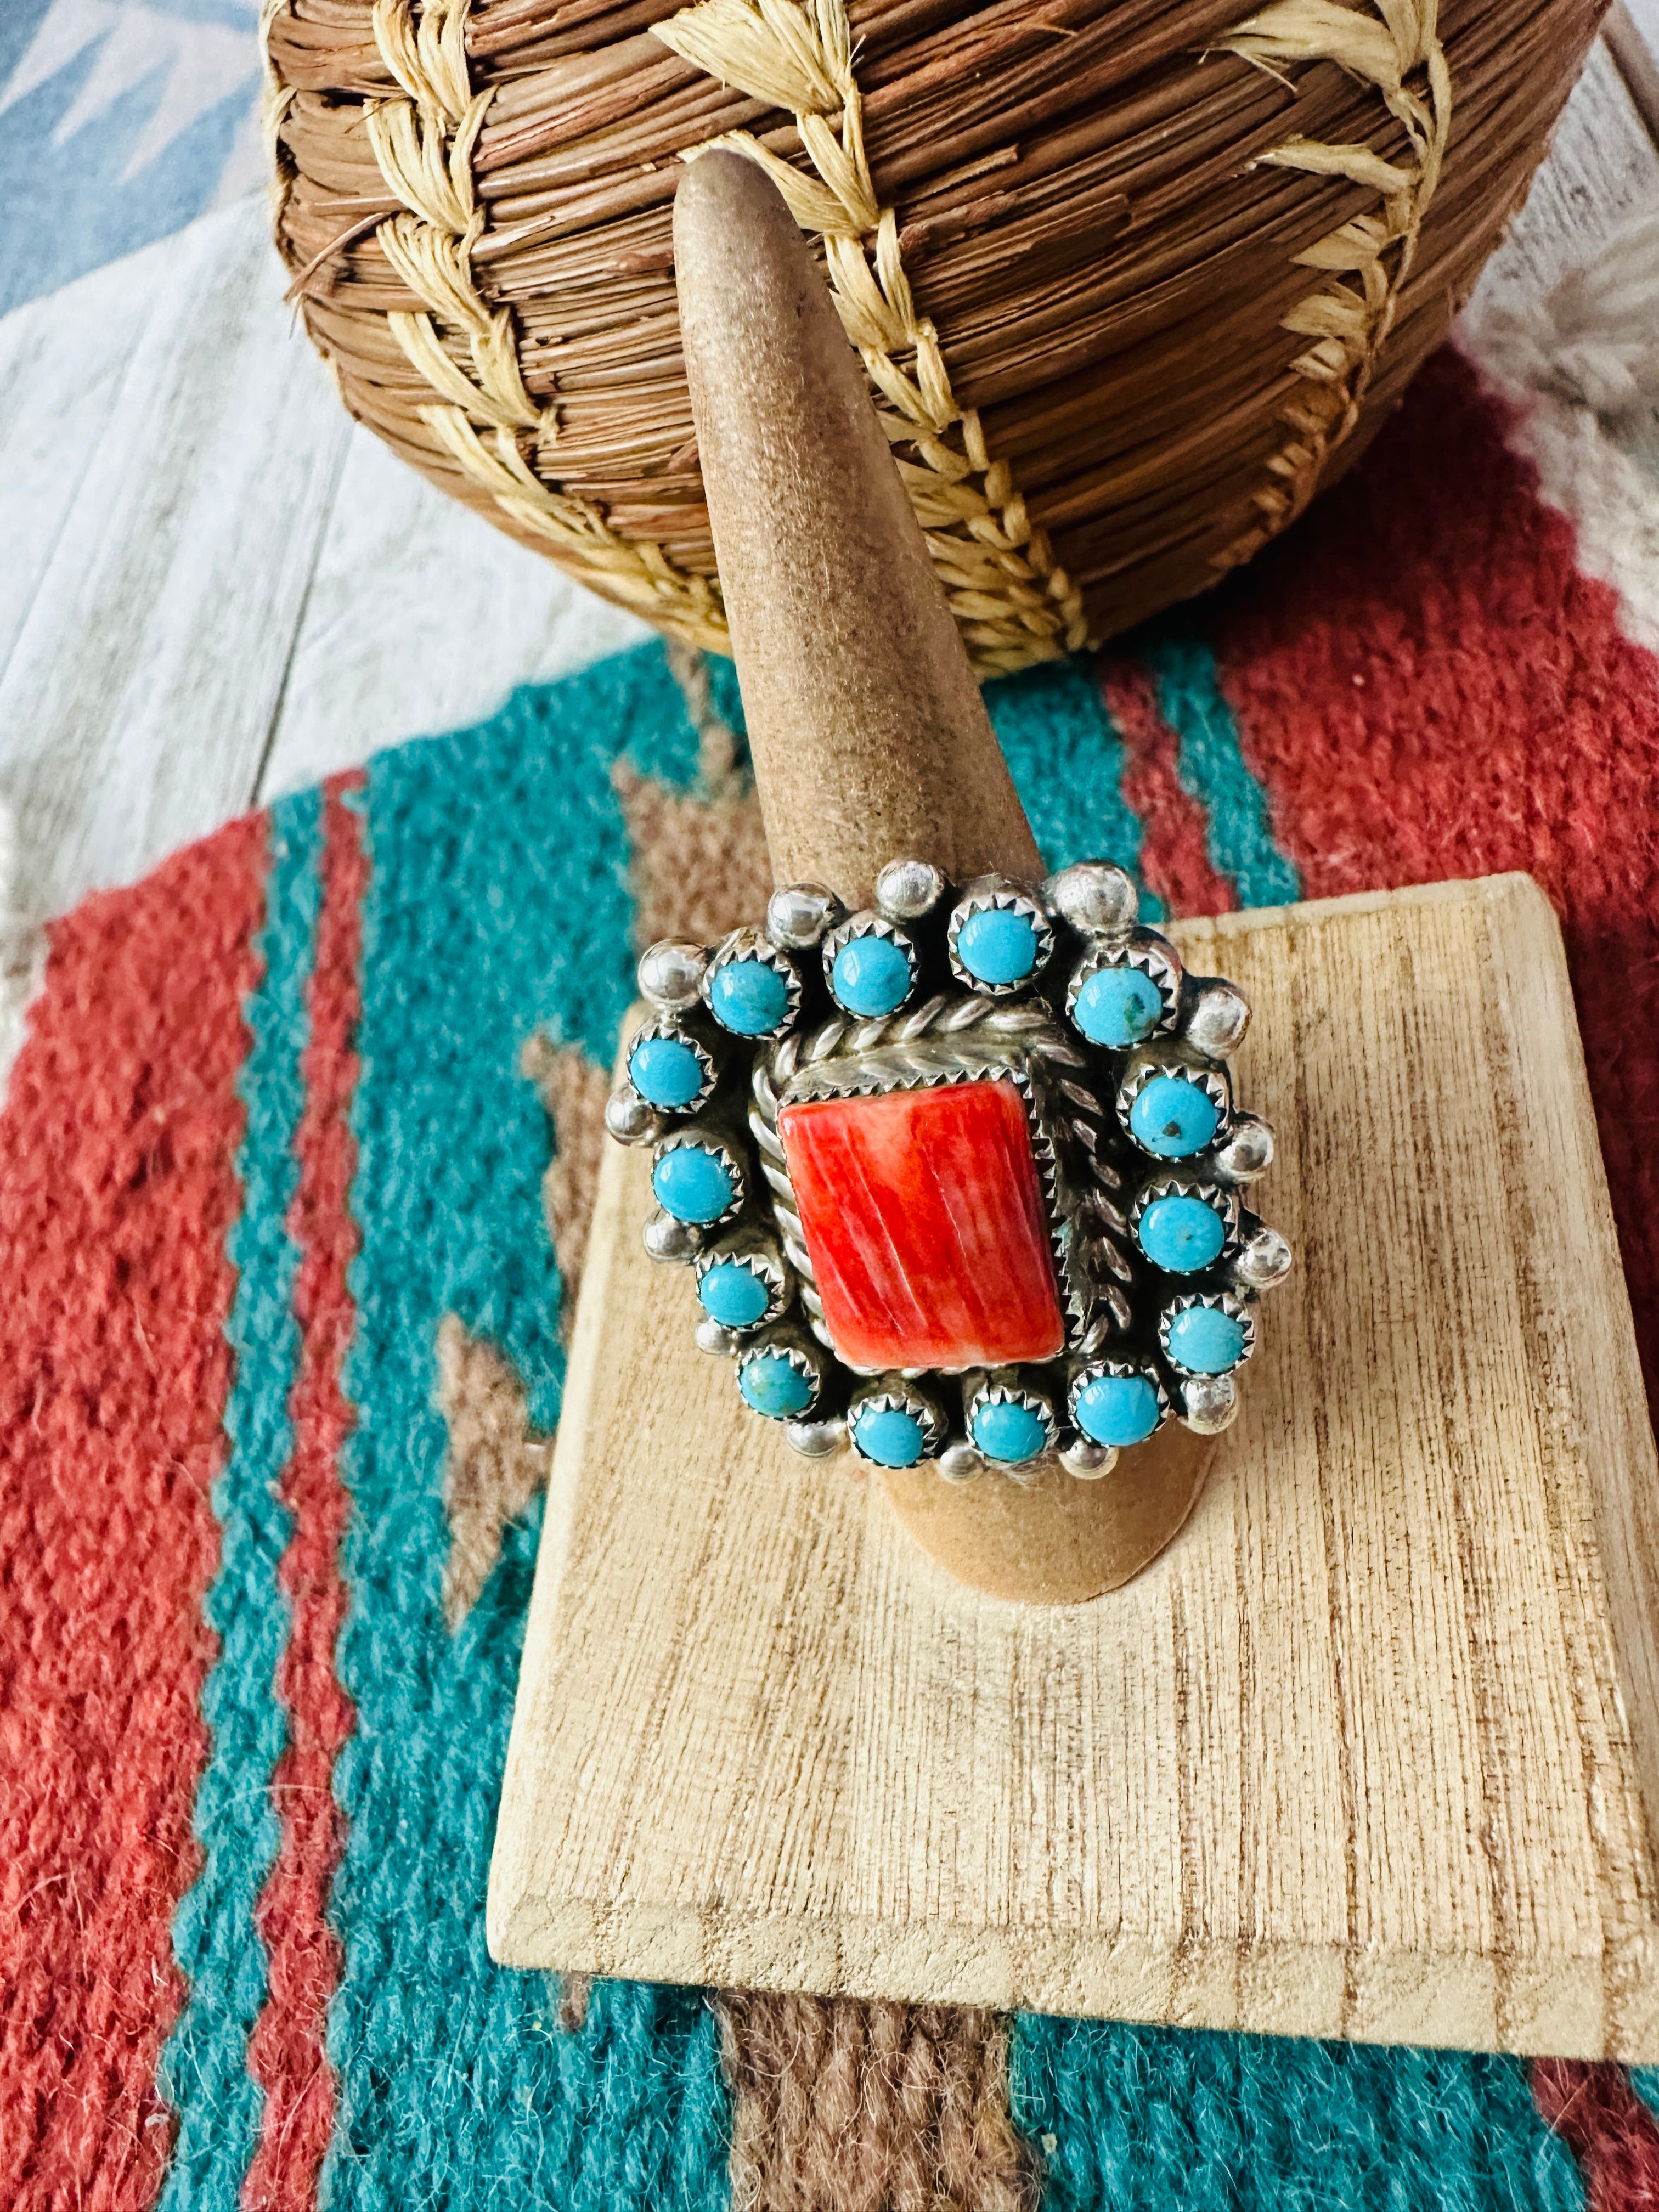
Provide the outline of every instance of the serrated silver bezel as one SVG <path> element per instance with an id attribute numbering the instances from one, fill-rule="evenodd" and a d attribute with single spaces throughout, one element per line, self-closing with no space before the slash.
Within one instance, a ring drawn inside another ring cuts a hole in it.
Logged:
<path id="1" fill-rule="evenodd" d="M 645 1099 L 651 1110 L 661 1115 L 679 1119 L 696 1114 L 707 1103 L 718 1079 L 718 1071 L 713 1055 L 701 1041 L 673 1018 L 663 1014 L 641 1025 L 629 1039 L 625 1063 L 626 1078 L 637 1092 L 639 1088 L 632 1076 L 632 1056 L 641 1042 L 655 1039 L 665 1039 L 685 1044 L 696 1054 L 702 1073 L 702 1082 L 697 1095 L 684 1107 L 662 1107 Z"/>
<path id="2" fill-rule="evenodd" d="M 1067 1421 L 1080 1434 L 1086 1435 L 1077 1418 L 1076 1407 L 1079 1393 L 1092 1381 L 1108 1376 L 1145 1380 L 1152 1385 L 1158 1397 L 1159 1429 L 1171 1417 L 1172 1407 L 1169 1394 L 1157 1370 L 1144 1361 L 1091 1358 L 1075 1368 L 1067 1386 L 1066 1403 Z M 1108 1447 L 1111 1449 L 1129 1449 L 1133 1447 Z"/>
<path id="3" fill-rule="evenodd" d="M 1129 1210 L 1128 1223 L 1137 1254 L 1144 1264 L 1171 1279 L 1181 1279 L 1172 1271 L 1163 1268 L 1146 1254 L 1139 1240 L 1139 1226 L 1146 1212 L 1160 1198 L 1179 1196 L 1200 1200 L 1219 1216 L 1225 1231 L 1222 1249 L 1204 1267 L 1190 1271 L 1194 1277 L 1224 1264 L 1237 1248 L 1241 1206 L 1237 1191 L 1211 1182 L 1198 1181 L 1177 1173 L 1156 1177 L 1143 1188 Z"/>
<path id="4" fill-rule="evenodd" d="M 1137 1048 L 1149 1054 L 1123 1079 L 1116 1092 L 1115 1109 L 1118 1121 L 1138 1151 L 1146 1157 L 1176 1165 L 1180 1159 L 1195 1158 L 1224 1143 L 1231 1118 L 1231 1088 L 1225 1076 L 1212 1066 L 1196 1066 L 1171 1055 L 1166 1060 L 1157 1058 L 1156 1048 L 1143 1047 Z M 1218 1125 L 1212 1138 L 1191 1154 L 1171 1156 L 1155 1153 L 1139 1141 L 1131 1125 L 1130 1115 L 1135 1099 L 1150 1081 L 1160 1077 L 1188 1081 L 1203 1091 L 1218 1109 Z"/>
<path id="5" fill-rule="evenodd" d="M 715 1245 L 699 1253 L 693 1262 L 694 1281 L 700 1287 L 705 1275 L 716 1265 L 734 1264 L 754 1274 L 767 1287 L 768 1308 L 754 1322 L 742 1325 L 720 1323 L 738 1336 L 747 1337 L 780 1318 L 788 1305 L 789 1286 L 788 1276 L 782 1264 L 763 1249 L 734 1250 L 726 1246 Z"/>
<path id="6" fill-rule="evenodd" d="M 924 1433 L 921 1459 L 935 1458 L 948 1437 L 948 1423 L 939 1407 L 927 1396 L 901 1386 L 858 1391 L 849 1403 L 847 1416 L 848 1440 L 854 1450 L 873 1465 L 885 1465 L 869 1457 L 857 1444 L 857 1426 L 859 1416 L 869 1408 L 900 1410 L 920 1419 Z"/>
<path id="7" fill-rule="evenodd" d="M 744 1408 L 761 1418 L 781 1423 L 806 1419 L 821 1401 L 827 1377 L 823 1363 L 811 1357 L 798 1345 L 764 1341 L 745 1343 L 734 1361 L 734 1382 Z M 781 1357 L 806 1380 L 812 1392 L 806 1407 L 788 1414 L 770 1414 L 756 1407 L 742 1394 L 741 1381 L 744 1368 L 761 1358 Z"/>
<path id="8" fill-rule="evenodd" d="M 705 968 L 699 991 L 710 1016 L 726 1034 L 752 1048 L 760 1048 L 788 1034 L 799 1018 L 802 1002 L 802 981 L 795 963 L 760 929 L 747 927 L 731 932 L 712 956 Z M 774 970 L 785 980 L 788 996 L 786 1013 L 781 1022 L 768 1030 L 753 1032 L 734 1030 L 722 1021 L 714 1006 L 711 990 L 715 976 L 726 968 L 752 958 Z"/>
<path id="9" fill-rule="evenodd" d="M 1045 908 L 1032 893 L 998 879 L 970 886 L 957 900 L 950 915 L 946 932 L 946 951 L 951 970 L 959 983 L 979 999 L 993 1000 L 1008 999 L 1033 989 L 1052 958 L 1055 940 L 1053 923 Z M 1029 975 L 1008 984 L 993 984 L 976 978 L 958 957 L 957 941 L 962 927 L 975 914 L 994 910 L 1018 913 L 1030 920 L 1036 937 L 1037 954 Z"/>
<path id="10" fill-rule="evenodd" d="M 825 988 L 836 1006 L 854 1020 L 889 1018 L 902 1011 L 913 999 L 920 975 L 920 954 L 908 930 L 873 909 L 850 915 L 824 937 L 820 948 Z M 883 1016 L 866 1016 L 846 1006 L 836 993 L 833 978 L 834 963 L 842 949 L 856 939 L 878 937 L 896 944 L 906 960 L 910 979 L 903 999 Z"/>
<path id="11" fill-rule="evenodd" d="M 678 1131 L 658 1141 L 653 1152 L 653 1189 L 655 1165 L 664 1156 L 679 1149 L 696 1148 L 718 1156 L 730 1170 L 733 1189 L 732 1200 L 722 1213 L 708 1220 L 684 1224 L 709 1235 L 740 1213 L 747 1194 L 747 1179 L 742 1161 L 735 1149 L 725 1139 L 694 1125 Z"/>
<path id="12" fill-rule="evenodd" d="M 1162 939 L 1148 936 L 1126 942 L 1093 941 L 1073 967 L 1066 988 L 1065 1010 L 1067 1020 L 1092 1050 L 1111 1053 L 1125 1053 L 1146 1048 L 1155 1037 L 1174 1026 L 1179 1012 L 1183 970 L 1176 954 Z M 1076 1000 L 1084 985 L 1096 974 L 1109 969 L 1132 967 L 1146 975 L 1158 992 L 1164 1011 L 1150 1036 L 1126 1047 L 1100 1045 L 1086 1036 L 1075 1020 Z"/>
<path id="13" fill-rule="evenodd" d="M 1233 1367 L 1219 1371 L 1224 1374 L 1234 1373 L 1251 1358 L 1256 1345 L 1256 1324 L 1251 1307 L 1228 1291 L 1185 1292 L 1167 1302 L 1158 1316 L 1158 1334 L 1160 1349 L 1173 1371 L 1185 1376 L 1208 1376 L 1211 1371 L 1186 1368 L 1170 1349 L 1169 1337 L 1171 1322 L 1180 1313 L 1200 1306 L 1219 1310 L 1242 1323 L 1244 1346 Z"/>

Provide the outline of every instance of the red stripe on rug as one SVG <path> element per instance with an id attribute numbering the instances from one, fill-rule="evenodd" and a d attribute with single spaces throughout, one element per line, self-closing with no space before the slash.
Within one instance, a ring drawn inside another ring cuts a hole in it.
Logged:
<path id="1" fill-rule="evenodd" d="M 1532 2067 L 1533 2094 L 1540 2112 L 1552 2130 L 1567 2143 L 1578 2162 L 1585 2185 L 1588 2212 L 1651 2212 L 1659 2203 L 1659 2127 L 1621 2066 L 1540 2058 Z"/>
<path id="2" fill-rule="evenodd" d="M 1427 365 L 1363 467 L 1310 511 L 1294 537 L 1231 584 L 1218 604 L 1213 633 L 1247 759 L 1269 792 L 1275 834 L 1314 896 L 1516 869 L 1534 874 L 1562 914 L 1591 1085 L 1650 1395 L 1659 1395 L 1659 662 L 1622 635 L 1613 592 L 1576 570 L 1571 526 L 1538 499 L 1534 473 L 1504 442 L 1510 416 L 1457 354 L 1444 349 Z"/>
<path id="3" fill-rule="evenodd" d="M 1103 657 L 1097 668 L 1103 702 L 1126 749 L 1121 794 L 1144 825 L 1139 869 L 1146 885 L 1163 899 L 1172 917 L 1213 915 L 1237 908 L 1235 887 L 1210 864 L 1206 811 L 1179 781 L 1177 739 L 1159 713 L 1152 679 L 1137 663 Z"/>
<path id="4" fill-rule="evenodd" d="M 145 2208 L 155 2199 L 171 2142 L 169 2113 L 154 2087 L 157 2057 L 186 1994 L 168 1940 L 174 1909 L 201 1863 L 190 1820 L 208 1744 L 198 1700 L 216 1645 L 200 1610 L 220 1553 L 209 1490 L 227 1457 L 222 1424 L 232 1367 L 223 1329 L 236 1285 L 225 1243 L 241 1203 L 234 1162 L 246 1118 L 234 1082 L 251 1042 L 241 1010 L 258 978 L 253 939 L 263 918 L 267 825 L 251 818 L 174 857 L 135 890 L 92 898 L 52 929 L 46 977 L 0 1119 L 0 1267 L 7 1288 L 0 1350 L 0 2165 L 9 2207 Z"/>
<path id="5" fill-rule="evenodd" d="M 362 776 L 332 780 L 325 796 L 321 903 L 309 1005 L 311 1036 L 302 1063 L 306 1097 L 296 1145 L 301 1176 L 289 1224 L 299 1252 L 294 1304 L 302 1337 L 290 1410 L 295 1444 L 281 1490 L 295 1522 L 279 1577 L 292 1608 L 292 1627 L 276 1684 L 289 1719 L 289 1740 L 271 1782 L 283 1840 L 255 1917 L 270 1959 L 269 1996 L 249 2043 L 249 2069 L 267 2093 L 262 2136 L 245 2182 L 242 2203 L 253 2212 L 313 2206 L 335 2115 L 335 2085 L 325 2046 L 327 2008 L 341 1975 L 342 1947 L 325 1915 L 329 1888 L 345 1841 L 346 1823 L 331 1789 L 335 1757 L 355 1726 L 355 1708 L 335 1674 L 335 1648 L 349 1601 L 338 1555 L 349 1510 L 339 1456 L 356 1417 L 341 1382 L 356 1318 L 347 1274 L 360 1239 L 348 1205 L 356 1154 L 349 1118 L 356 1080 L 362 901 L 369 870 L 360 819 L 343 795 Z"/>

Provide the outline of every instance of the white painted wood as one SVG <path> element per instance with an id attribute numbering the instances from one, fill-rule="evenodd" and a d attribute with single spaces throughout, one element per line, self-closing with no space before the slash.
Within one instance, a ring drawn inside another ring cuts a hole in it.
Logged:
<path id="1" fill-rule="evenodd" d="M 283 276 L 270 248 L 264 204 L 249 199 L 10 317 L 0 329 L 9 404 L 0 445 L 0 483 L 20 466 L 22 523 L 0 568 L 0 787 L 16 813 L 27 896 L 36 911 L 58 911 L 94 886 L 131 880 L 167 850 L 243 810 L 253 798 L 315 550 L 349 434 L 326 376 L 280 305 Z"/>
<path id="2" fill-rule="evenodd" d="M 642 622 L 598 598 L 425 482 L 366 429 L 354 427 L 304 609 L 260 794 L 262 801 L 361 762 L 375 751 L 414 735 L 459 728 L 495 710 L 516 684 L 549 680 L 651 635 Z"/>

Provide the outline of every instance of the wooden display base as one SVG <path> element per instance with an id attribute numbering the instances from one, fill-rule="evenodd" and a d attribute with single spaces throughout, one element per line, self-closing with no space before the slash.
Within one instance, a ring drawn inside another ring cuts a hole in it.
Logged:
<path id="1" fill-rule="evenodd" d="M 1297 1250 L 1297 1272 L 1268 1301 L 1241 1416 L 1176 1541 L 1131 1583 L 1085 1606 L 1023 1607 L 965 1591 L 905 1535 L 877 1486 L 799 1460 L 739 1406 L 727 1366 L 696 1352 L 686 1279 L 641 1255 L 647 1161 L 614 1150 L 602 1179 L 520 1680 L 489 1898 L 491 1950 L 504 1963 L 698 1983 L 991 2005 L 1285 2033 L 1659 2061 L 1659 1888 L 1643 1802 L 1656 1804 L 1656 1460 L 1558 930 L 1536 886 L 1517 876 L 1185 924 L 1174 932 L 1190 963 L 1234 976 L 1257 1009 L 1239 1064 L 1241 1093 L 1276 1122 L 1280 1150 L 1262 1204 Z"/>

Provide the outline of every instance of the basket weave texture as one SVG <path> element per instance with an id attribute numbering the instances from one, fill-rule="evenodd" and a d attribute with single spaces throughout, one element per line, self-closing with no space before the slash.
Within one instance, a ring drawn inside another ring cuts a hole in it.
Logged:
<path id="1" fill-rule="evenodd" d="M 1355 453 L 1445 328 L 1525 189 L 1601 11 L 1601 0 L 1274 0 L 1255 14 L 1222 0 L 702 0 L 679 10 L 659 0 L 265 0 L 278 237 L 310 334 L 334 368 L 346 406 L 434 481 L 599 590 L 692 644 L 724 649 L 725 627 L 678 338 L 669 214 L 681 161 L 718 143 L 765 165 L 817 246 L 969 650 L 981 674 L 1007 672 L 1118 630 L 1214 581 L 1282 530 Z"/>

